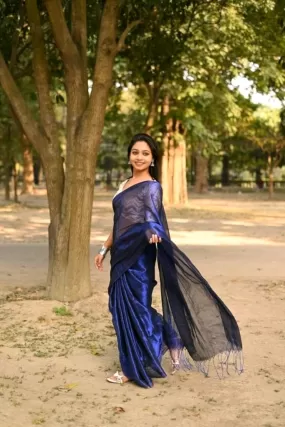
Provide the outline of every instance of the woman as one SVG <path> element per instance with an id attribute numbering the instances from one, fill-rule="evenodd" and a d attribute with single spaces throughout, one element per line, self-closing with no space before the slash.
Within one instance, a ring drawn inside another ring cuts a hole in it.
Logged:
<path id="1" fill-rule="evenodd" d="M 152 387 L 152 378 L 166 377 L 166 374 L 161 365 L 161 359 L 166 350 L 170 351 L 173 373 L 181 367 L 191 369 L 195 367 L 207 375 L 210 361 L 212 361 L 219 376 L 228 368 L 231 355 L 237 372 L 242 372 L 241 359 L 242 344 L 238 326 L 234 317 L 187 257 L 170 239 L 166 218 L 162 202 L 162 188 L 157 179 L 157 147 L 153 139 L 147 134 L 136 134 L 128 147 L 128 156 L 133 175 L 121 185 L 113 200 L 114 218 L 114 226 L 112 232 L 95 258 L 95 266 L 102 271 L 105 254 L 111 248 L 111 276 L 109 290 L 109 305 L 117 338 L 122 372 L 117 372 L 106 380 L 115 383 L 124 383 L 130 380 L 143 387 Z M 163 316 L 159 314 L 151 307 L 152 295 L 155 284 L 155 266 L 157 256 L 160 276 Z"/>

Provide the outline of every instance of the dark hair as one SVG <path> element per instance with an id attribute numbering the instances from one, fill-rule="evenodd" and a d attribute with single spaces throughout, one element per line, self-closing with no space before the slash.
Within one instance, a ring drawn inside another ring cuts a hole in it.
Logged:
<path id="1" fill-rule="evenodd" d="M 153 178 L 158 181 L 158 164 L 157 166 L 158 158 L 158 148 L 157 144 L 153 138 L 149 135 L 144 133 L 138 133 L 132 137 L 132 139 L 128 147 L 128 157 L 129 159 L 132 148 L 135 144 L 135 143 L 139 141 L 143 141 L 147 143 L 151 151 L 153 157 L 154 165 L 149 167 L 149 172 L 152 177 Z M 133 173 L 133 168 L 131 165 L 131 167 Z"/>

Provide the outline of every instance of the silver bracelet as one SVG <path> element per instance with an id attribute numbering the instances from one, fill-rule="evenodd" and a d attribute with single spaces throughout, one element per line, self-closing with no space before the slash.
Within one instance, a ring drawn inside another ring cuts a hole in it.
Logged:
<path id="1" fill-rule="evenodd" d="M 99 251 L 98 254 L 102 255 L 104 258 L 109 250 L 109 248 L 108 248 L 103 245 Z"/>

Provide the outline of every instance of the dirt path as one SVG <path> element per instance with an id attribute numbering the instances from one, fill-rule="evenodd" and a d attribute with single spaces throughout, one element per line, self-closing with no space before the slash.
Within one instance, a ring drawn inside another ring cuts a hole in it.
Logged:
<path id="1" fill-rule="evenodd" d="M 245 372 L 242 376 L 231 375 L 223 381 L 212 377 L 206 379 L 201 374 L 180 372 L 163 380 L 155 380 L 155 386 L 147 391 L 129 383 L 122 387 L 105 383 L 105 376 L 116 370 L 118 361 L 115 338 L 108 311 L 107 291 L 109 270 L 108 259 L 102 274 L 92 269 L 93 297 L 61 309 L 62 303 L 42 299 L 47 265 L 47 234 L 48 212 L 44 193 L 23 200 L 31 207 L 13 206 L 0 207 L 0 318 L 1 322 L 0 341 L 0 427 L 13 427 L 41 425 L 48 427 L 97 427 L 115 424 L 119 426 L 132 425 L 154 427 L 182 426 L 201 427 L 285 427 L 285 421 L 285 264 L 285 201 L 270 203 L 257 197 L 253 202 L 248 196 L 239 197 L 210 195 L 206 197 L 193 199 L 188 208 L 168 210 L 168 215 L 172 238 L 200 269 L 216 291 L 235 314 L 240 325 L 244 344 Z M 112 220 L 110 197 L 102 193 L 95 196 L 91 244 L 93 254 L 111 228 Z M 155 292 L 155 305 L 159 308 L 159 288 Z M 169 372 L 169 359 L 164 360 L 165 371 Z"/>

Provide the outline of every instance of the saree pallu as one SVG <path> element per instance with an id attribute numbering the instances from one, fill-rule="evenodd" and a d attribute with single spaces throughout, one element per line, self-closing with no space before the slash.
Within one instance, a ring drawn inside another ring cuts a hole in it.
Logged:
<path id="1" fill-rule="evenodd" d="M 242 372 L 242 344 L 238 325 L 233 315 L 184 253 L 171 241 L 162 200 L 162 189 L 158 181 L 145 181 L 128 188 L 115 196 L 113 200 L 114 217 L 113 244 L 111 251 L 111 276 L 109 288 L 109 307 L 117 337 L 120 361 L 122 370 L 127 377 L 143 387 L 152 387 L 152 379 L 167 376 L 161 365 L 162 357 L 167 348 L 171 353 L 179 354 L 180 364 L 186 369 L 197 369 L 208 375 L 210 361 L 219 376 L 223 376 L 231 364 L 238 373 Z M 154 270 L 157 257 L 159 267 L 163 316 L 151 307 L 153 290 L 156 283 Z M 163 240 L 156 246 L 148 241 L 152 234 L 158 234 Z"/>

